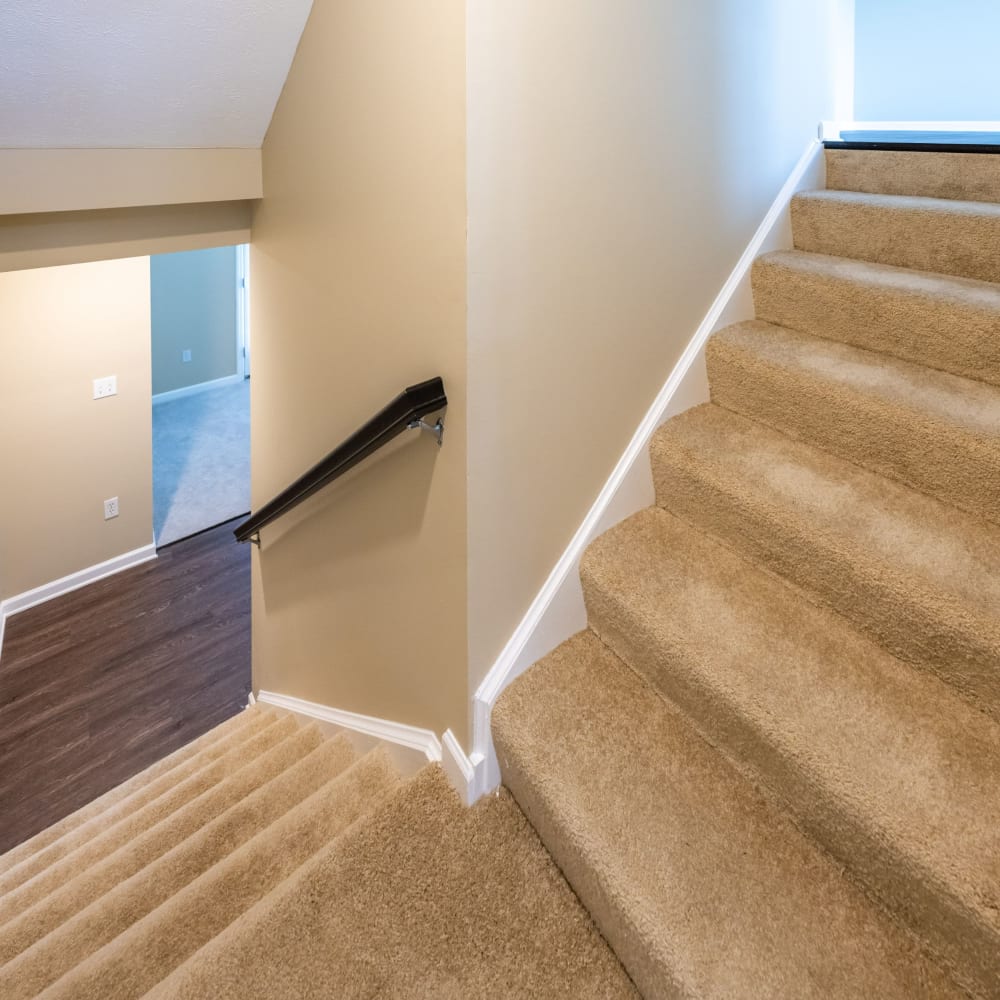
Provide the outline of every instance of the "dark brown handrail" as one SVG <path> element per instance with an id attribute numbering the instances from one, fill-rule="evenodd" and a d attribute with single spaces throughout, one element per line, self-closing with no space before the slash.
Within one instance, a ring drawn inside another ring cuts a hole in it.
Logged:
<path id="1" fill-rule="evenodd" d="M 260 530 L 349 470 L 408 428 L 422 426 L 421 418 L 444 408 L 447 404 L 442 378 L 436 377 L 418 384 L 408 387 L 378 413 L 302 476 L 253 514 L 234 531 L 237 541 L 259 540 Z M 440 443 L 440 422 L 436 430 Z"/>

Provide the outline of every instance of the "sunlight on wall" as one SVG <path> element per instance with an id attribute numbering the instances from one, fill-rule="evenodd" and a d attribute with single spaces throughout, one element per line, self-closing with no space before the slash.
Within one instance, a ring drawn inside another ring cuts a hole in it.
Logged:
<path id="1" fill-rule="evenodd" d="M 602 0 L 479 0 L 469 5 L 468 479 L 470 688 L 477 687 L 549 574 L 711 304 L 822 120 L 845 111 L 840 75 L 851 54 L 839 44 L 851 10 L 842 0 L 789 0 L 607 3 Z"/>
<path id="2" fill-rule="evenodd" d="M 1000 4 L 992 0 L 878 0 L 856 0 L 856 120 L 884 120 L 965 121 L 1000 119 L 1000 62 L 995 51 L 1000 33 Z"/>

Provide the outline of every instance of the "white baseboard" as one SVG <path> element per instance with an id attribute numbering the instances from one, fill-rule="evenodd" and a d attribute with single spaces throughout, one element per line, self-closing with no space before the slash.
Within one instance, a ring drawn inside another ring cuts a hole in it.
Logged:
<path id="1" fill-rule="evenodd" d="M 653 433 L 667 419 L 709 399 L 704 357 L 705 345 L 711 334 L 722 327 L 754 317 L 751 281 L 752 262 L 763 253 L 792 247 L 790 201 L 798 191 L 825 187 L 825 164 L 821 140 L 811 141 L 656 398 L 587 515 L 473 698 L 473 753 L 466 758 L 474 770 L 469 798 L 470 802 L 496 788 L 501 778 L 492 742 L 490 723 L 492 708 L 502 691 L 523 671 L 586 625 L 586 614 L 578 572 L 579 561 L 590 542 L 613 525 L 655 502 L 648 448 Z"/>
<path id="2" fill-rule="evenodd" d="M 421 763 L 431 762 L 440 763 L 453 786 L 465 804 L 472 804 L 474 769 L 451 730 L 447 730 L 440 742 L 433 731 L 335 708 L 291 696 L 260 690 L 256 696 L 250 694 L 250 704 L 259 704 L 274 707 L 301 717 L 317 721 L 338 730 L 346 730 L 400 747 L 411 754 L 423 755 Z M 414 771 L 411 758 L 409 767 L 404 765 L 404 771 Z"/>
<path id="3" fill-rule="evenodd" d="M 475 785 L 476 771 L 472 762 L 465 753 L 458 740 L 450 729 L 443 734 L 442 741 L 443 753 L 442 766 L 452 785 L 458 793 L 464 804 L 471 805 L 477 797 Z"/>
<path id="4" fill-rule="evenodd" d="M 8 617 L 148 561 L 156 558 L 156 545 L 150 544 L 115 557 L 0 602 L 0 650 L 1 652 L 5 624 Z"/>
<path id="5" fill-rule="evenodd" d="M 405 724 L 334 708 L 295 697 L 268 691 L 259 690 L 256 697 L 256 702 L 279 708 L 344 729 L 365 734 L 374 738 L 422 752 L 428 761 L 440 762 L 442 758 L 441 744 L 434 732 Z"/>
<path id="6" fill-rule="evenodd" d="M 216 379 L 159 393 L 152 396 L 152 401 L 155 405 L 194 395 L 244 381 L 244 376 L 239 373 Z"/>

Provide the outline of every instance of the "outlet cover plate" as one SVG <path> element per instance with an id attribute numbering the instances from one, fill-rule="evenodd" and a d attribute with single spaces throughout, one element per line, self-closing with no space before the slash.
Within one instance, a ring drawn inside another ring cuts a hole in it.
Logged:
<path id="1" fill-rule="evenodd" d="M 117 383 L 116 376 L 112 375 L 107 377 L 99 378 L 93 380 L 93 398 L 95 400 L 112 396 L 117 394 Z"/>
<path id="2" fill-rule="evenodd" d="M 119 500 L 117 496 L 104 500 L 104 519 L 108 520 L 119 516 Z"/>

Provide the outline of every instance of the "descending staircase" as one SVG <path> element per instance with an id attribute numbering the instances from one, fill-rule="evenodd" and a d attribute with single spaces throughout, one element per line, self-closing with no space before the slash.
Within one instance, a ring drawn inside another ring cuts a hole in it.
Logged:
<path id="1" fill-rule="evenodd" d="M 651 444 L 656 503 L 592 542 L 580 567 L 590 626 L 533 667 L 503 694 L 493 714 L 493 731 L 503 778 L 645 998 L 1000 998 L 1000 155 L 829 151 L 828 190 L 799 194 L 792 204 L 795 249 L 758 259 L 752 272 L 757 319 L 717 332 L 706 349 L 712 401 L 665 423 Z"/>
<path id="2" fill-rule="evenodd" d="M 124 1000 L 128 998 L 282 998 L 471 996 L 633 998 L 634 988 L 507 793 L 465 810 L 436 766 L 404 778 L 384 744 L 358 748 L 346 734 L 326 736 L 316 727 L 257 707 L 235 718 L 0 858 L 0 996 L 5 1000 Z"/>

